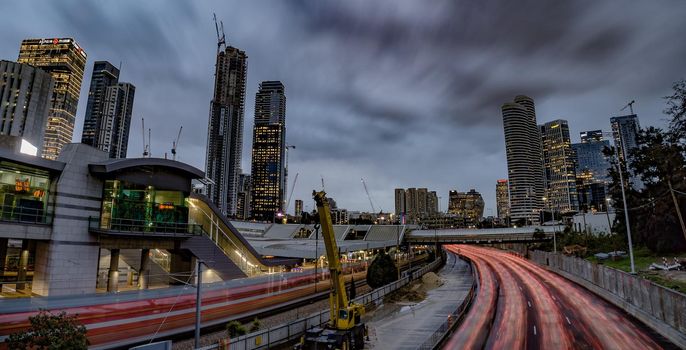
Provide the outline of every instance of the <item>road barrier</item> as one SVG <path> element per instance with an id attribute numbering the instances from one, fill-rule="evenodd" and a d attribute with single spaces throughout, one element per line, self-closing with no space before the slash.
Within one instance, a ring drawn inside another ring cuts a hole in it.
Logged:
<path id="1" fill-rule="evenodd" d="M 234 350 L 246 350 L 265 349 L 273 347 L 277 345 L 297 340 L 304 334 L 307 329 L 324 326 L 330 320 L 330 310 L 326 309 L 303 318 L 238 337 L 229 341 L 223 340 L 218 343 L 199 348 L 199 350 L 229 349 Z M 377 303 L 390 293 L 399 289 L 408 284 L 412 280 L 420 277 L 426 273 L 434 270 L 442 263 L 439 257 L 437 260 L 413 272 L 411 277 L 406 276 L 397 281 L 391 283 L 376 289 L 353 300 L 355 302 L 366 305 Z"/>
<path id="2" fill-rule="evenodd" d="M 619 270 L 596 264 L 586 260 L 542 251 L 532 251 L 530 255 L 531 260 L 568 279 L 581 285 L 629 313 L 681 348 L 686 348 L 686 294 L 675 291 L 656 284 L 646 279 Z"/>

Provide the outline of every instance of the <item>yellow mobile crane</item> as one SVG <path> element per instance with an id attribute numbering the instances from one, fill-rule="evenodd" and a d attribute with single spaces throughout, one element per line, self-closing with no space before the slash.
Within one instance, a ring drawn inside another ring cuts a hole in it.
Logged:
<path id="1" fill-rule="evenodd" d="M 303 348 L 307 350 L 322 349 L 337 349 L 348 350 L 364 348 L 364 335 L 365 327 L 360 318 L 365 312 L 364 306 L 348 300 L 345 288 L 345 281 L 343 277 L 341 264 L 333 227 L 328 200 L 324 191 L 313 191 L 313 196 L 317 206 L 329 265 L 331 284 L 329 299 L 330 305 L 330 320 L 325 329 L 317 327 L 307 331 L 303 340 Z"/>

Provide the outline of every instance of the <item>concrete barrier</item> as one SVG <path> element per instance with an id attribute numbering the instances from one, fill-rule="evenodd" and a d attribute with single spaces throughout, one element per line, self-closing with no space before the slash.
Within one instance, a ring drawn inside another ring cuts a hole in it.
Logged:
<path id="1" fill-rule="evenodd" d="M 566 278 L 579 284 L 629 313 L 679 347 L 686 349 L 686 294 L 663 287 L 643 278 L 619 270 L 596 264 L 586 260 L 542 251 L 534 251 L 529 253 L 531 260 Z"/>

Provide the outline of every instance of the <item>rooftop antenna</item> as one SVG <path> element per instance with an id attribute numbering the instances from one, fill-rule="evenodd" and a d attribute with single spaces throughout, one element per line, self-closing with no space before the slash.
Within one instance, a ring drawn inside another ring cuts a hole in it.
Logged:
<path id="1" fill-rule="evenodd" d="M 213 15 L 215 27 L 217 38 L 217 53 L 219 53 L 222 45 L 226 48 L 225 32 L 224 34 L 223 20 L 218 23 L 217 18 L 215 13 L 213 13 Z"/>
<path id="2" fill-rule="evenodd" d="M 182 130 L 183 127 L 181 126 L 178 133 L 176 138 L 173 142 L 171 151 L 173 160 L 176 160 L 177 149 L 178 145 Z"/>
<path id="3" fill-rule="evenodd" d="M 142 116 L 142 128 L 143 146 L 143 156 L 144 158 L 148 157 L 149 153 L 148 144 L 146 143 L 145 134 L 145 128 L 144 119 Z"/>
<path id="4" fill-rule="evenodd" d="M 628 104 L 623 107 L 620 111 L 624 111 L 627 107 L 630 109 L 631 116 L 632 115 L 634 114 L 633 109 L 633 105 L 635 102 L 635 100 L 631 100 Z"/>

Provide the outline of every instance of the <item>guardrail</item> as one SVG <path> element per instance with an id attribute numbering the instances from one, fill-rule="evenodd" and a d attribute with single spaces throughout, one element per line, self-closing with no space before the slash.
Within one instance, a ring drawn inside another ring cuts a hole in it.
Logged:
<path id="1" fill-rule="evenodd" d="M 330 320 L 330 310 L 326 309 L 303 318 L 280 325 L 241 336 L 233 339 L 199 348 L 201 350 L 227 349 L 236 350 L 246 350 L 267 349 L 288 342 L 298 340 L 304 333 L 307 329 L 324 326 Z M 392 292 L 401 288 L 406 285 L 411 281 L 436 268 L 441 264 L 440 258 L 412 273 L 411 277 L 407 276 L 354 299 L 353 301 L 365 305 L 376 303 Z"/>
<path id="2" fill-rule="evenodd" d="M 150 221 L 118 218 L 113 218 L 105 223 L 101 223 L 101 218 L 97 217 L 89 217 L 89 229 L 97 231 L 101 231 L 110 233 L 130 233 L 143 235 L 186 236 L 203 235 L 203 229 L 200 224 L 168 222 Z"/>
<path id="3" fill-rule="evenodd" d="M 0 221 L 8 222 L 38 224 L 52 224 L 52 214 L 43 209 L 20 206 L 0 205 Z"/>

